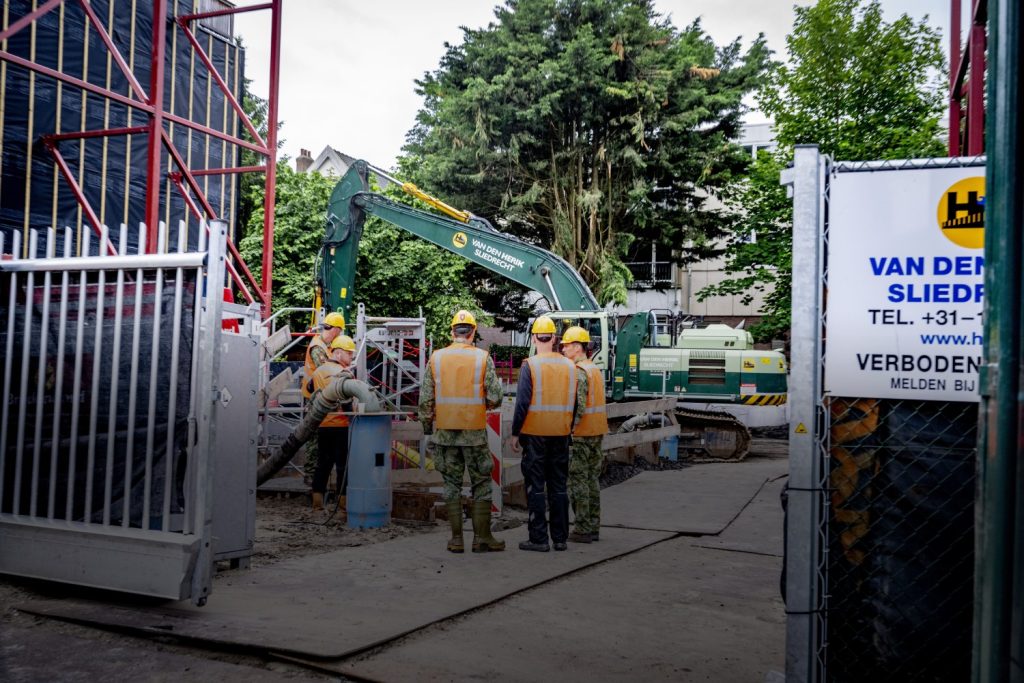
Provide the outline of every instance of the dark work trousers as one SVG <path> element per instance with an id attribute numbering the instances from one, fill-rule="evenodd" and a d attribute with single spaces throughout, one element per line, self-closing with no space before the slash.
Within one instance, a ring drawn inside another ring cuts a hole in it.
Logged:
<path id="1" fill-rule="evenodd" d="M 346 487 L 346 468 L 348 457 L 348 427 L 320 427 L 318 431 L 317 439 L 318 453 L 317 463 L 312 482 L 312 492 L 325 494 L 332 466 L 336 468 L 338 491 L 339 495 L 345 495 Z"/>
<path id="2" fill-rule="evenodd" d="M 569 530 L 569 499 L 567 489 L 570 437 L 523 435 L 519 436 L 523 451 L 521 466 L 527 495 L 529 539 L 534 543 L 548 543 L 548 526 L 545 515 L 546 507 L 550 510 L 550 538 L 555 543 L 567 542 Z"/>

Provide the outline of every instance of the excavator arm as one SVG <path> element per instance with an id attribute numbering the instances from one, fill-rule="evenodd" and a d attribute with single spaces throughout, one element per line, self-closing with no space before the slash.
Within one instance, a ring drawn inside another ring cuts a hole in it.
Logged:
<path id="1" fill-rule="evenodd" d="M 326 234 L 318 268 L 318 284 L 323 303 L 330 310 L 341 310 L 347 315 L 352 304 L 358 246 L 366 216 L 375 216 L 545 296 L 553 310 L 576 311 L 596 311 L 600 308 L 596 299 L 580 275 L 565 261 L 553 253 L 495 229 L 484 219 L 451 207 L 427 195 L 410 184 L 403 184 L 403 188 L 452 217 L 447 217 L 411 207 L 370 191 L 368 180 L 369 166 L 363 161 L 356 161 L 333 190 L 328 210 Z"/>

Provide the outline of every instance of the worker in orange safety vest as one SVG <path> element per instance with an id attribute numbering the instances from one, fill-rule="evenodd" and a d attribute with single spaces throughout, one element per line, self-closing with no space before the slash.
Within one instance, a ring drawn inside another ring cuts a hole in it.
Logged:
<path id="1" fill-rule="evenodd" d="M 311 338 L 305 354 L 305 379 L 302 384 L 301 390 L 304 397 L 307 401 L 311 397 L 312 391 L 309 385 L 315 371 L 328 360 L 330 353 L 329 347 L 333 340 L 344 331 L 345 321 L 343 314 L 339 312 L 330 312 L 325 316 L 322 326 L 322 330 Z"/>
<path id="2" fill-rule="evenodd" d="M 453 553 L 464 553 L 462 530 L 463 515 L 461 499 L 464 472 L 468 471 L 472 492 L 473 553 L 504 551 L 506 543 L 491 534 L 491 478 L 493 463 L 487 442 L 486 423 L 486 410 L 500 406 L 502 391 L 493 363 L 486 351 L 473 346 L 477 328 L 476 319 L 470 311 L 460 310 L 453 317 L 451 324 L 452 344 L 433 353 L 426 367 L 420 389 L 419 418 L 425 434 L 430 436 L 435 469 L 442 474 L 451 537 L 446 548 Z"/>
<path id="3" fill-rule="evenodd" d="M 590 543 L 599 539 L 600 519 L 600 487 L 599 478 L 604 460 L 602 446 L 603 437 L 608 431 L 603 372 L 588 356 L 591 339 L 587 330 L 581 327 L 573 326 L 566 330 L 561 338 L 562 354 L 576 364 L 578 382 L 586 397 L 583 415 L 573 431 L 573 440 L 569 470 L 568 488 L 574 516 L 574 530 L 568 537 L 571 542 Z"/>
<path id="4" fill-rule="evenodd" d="M 550 538 L 556 551 L 566 550 L 569 530 L 569 502 L 567 486 L 572 431 L 582 415 L 585 399 L 578 391 L 576 368 L 572 361 L 554 351 L 556 327 L 551 317 L 539 316 L 530 330 L 536 355 L 526 359 L 521 367 L 513 416 L 511 445 L 514 450 L 523 452 L 521 464 L 527 496 L 529 539 L 519 544 L 521 550 L 545 552 L 549 550 L 549 527 L 546 514 L 550 509 Z"/>
<path id="5" fill-rule="evenodd" d="M 317 433 L 317 461 L 312 482 L 312 510 L 322 510 L 328 481 L 333 466 L 335 470 L 339 509 L 346 510 L 346 479 L 349 441 L 348 417 L 340 412 L 331 412 L 323 419 Z M 328 360 L 317 368 L 308 382 L 312 394 L 319 392 L 338 379 L 355 377 L 351 367 L 356 348 L 353 338 L 338 333 L 331 341 Z M 344 403 L 341 410 L 351 410 Z"/>

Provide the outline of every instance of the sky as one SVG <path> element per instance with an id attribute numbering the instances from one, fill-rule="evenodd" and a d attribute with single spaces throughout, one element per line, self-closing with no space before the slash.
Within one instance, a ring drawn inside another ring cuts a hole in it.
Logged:
<path id="1" fill-rule="evenodd" d="M 383 168 L 393 167 L 421 103 L 413 81 L 436 68 L 445 50 L 444 43 L 461 43 L 461 26 L 480 29 L 492 21 L 497 0 L 283 0 L 279 119 L 283 121 L 281 154 L 295 158 L 301 149 L 310 149 L 314 157 L 327 145 Z M 655 0 L 655 7 L 681 28 L 700 16 L 704 28 L 719 45 L 740 37 L 746 44 L 762 32 L 779 59 L 785 57 L 785 37 L 792 27 L 795 0 Z M 252 12 L 236 16 L 235 31 L 244 40 L 247 51 L 246 74 L 256 95 L 266 96 L 269 88 L 269 12 Z M 949 0 L 881 0 L 889 21 L 904 12 L 918 19 L 929 14 L 929 23 L 942 31 L 944 50 L 948 55 Z M 766 120 L 758 112 L 751 112 L 746 119 L 754 124 Z M 795 4 L 812 5 L 814 0 L 796 0 Z M 237 4 L 255 4 L 249 0 Z"/>

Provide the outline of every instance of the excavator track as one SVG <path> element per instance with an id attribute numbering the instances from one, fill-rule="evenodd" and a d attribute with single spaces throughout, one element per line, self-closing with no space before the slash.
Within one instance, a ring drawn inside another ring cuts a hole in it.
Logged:
<path id="1" fill-rule="evenodd" d="M 751 442 L 751 433 L 734 415 L 720 411 L 695 410 L 688 407 L 676 406 L 675 415 L 681 429 L 679 444 L 680 453 L 685 452 L 691 462 L 739 462 L 749 453 Z"/>

